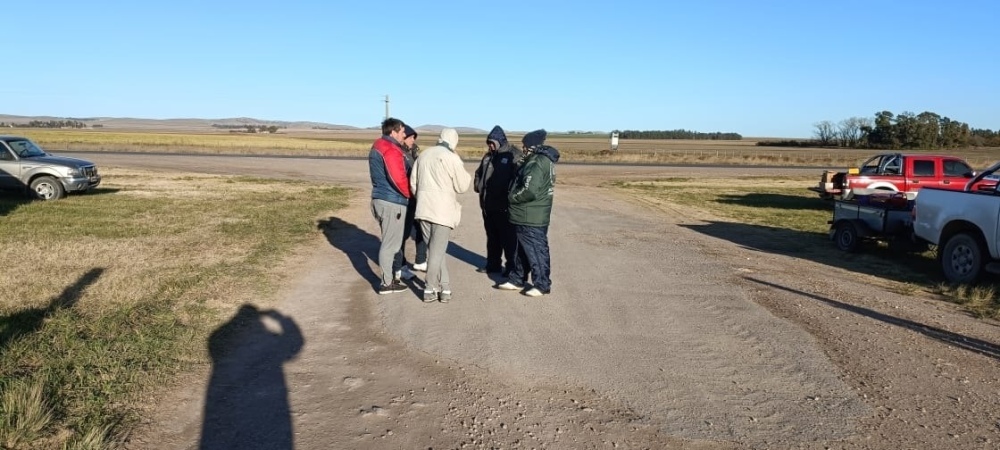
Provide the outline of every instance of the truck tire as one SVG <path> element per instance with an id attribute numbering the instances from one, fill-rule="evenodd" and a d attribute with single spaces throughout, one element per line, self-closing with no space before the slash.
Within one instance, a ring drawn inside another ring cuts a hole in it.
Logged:
<path id="1" fill-rule="evenodd" d="M 50 176 L 42 176 L 32 180 L 30 187 L 31 192 L 34 197 L 41 200 L 57 200 L 63 198 L 65 195 L 65 191 L 61 183 L 56 179 Z"/>
<path id="2" fill-rule="evenodd" d="M 841 220 L 836 226 L 834 234 L 834 241 L 838 249 L 843 251 L 852 253 L 858 250 L 860 243 L 860 239 L 859 232 L 856 225 L 852 222 L 848 220 Z"/>
<path id="3" fill-rule="evenodd" d="M 963 232 L 951 236 L 940 249 L 938 256 L 941 262 L 943 274 L 949 282 L 954 283 L 972 284 L 978 280 L 984 266 L 984 247 L 978 238 L 972 234 Z"/>

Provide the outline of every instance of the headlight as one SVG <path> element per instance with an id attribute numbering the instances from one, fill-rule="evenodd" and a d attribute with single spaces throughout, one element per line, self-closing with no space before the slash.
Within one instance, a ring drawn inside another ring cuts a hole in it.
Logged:
<path id="1" fill-rule="evenodd" d="M 75 168 L 68 168 L 67 171 L 67 176 L 70 177 L 81 177 L 82 173 L 79 169 Z"/>

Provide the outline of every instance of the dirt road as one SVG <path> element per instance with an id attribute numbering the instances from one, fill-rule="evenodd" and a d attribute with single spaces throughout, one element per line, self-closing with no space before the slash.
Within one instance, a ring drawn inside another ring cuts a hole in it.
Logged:
<path id="1" fill-rule="evenodd" d="M 377 228 L 368 211 L 367 164 L 361 161 L 119 155 L 86 154 L 101 165 L 287 177 L 339 183 L 360 188 L 350 207 L 325 221 L 323 235 L 293 265 L 295 275 L 269 317 L 240 314 L 246 330 L 205 373 L 194 374 L 157 405 L 147 424 L 130 440 L 129 448 L 569 448 L 852 448 L 1000 448 L 1000 347 L 1000 328 L 921 293 L 900 295 L 887 282 L 771 251 L 773 236 L 672 205 L 637 203 L 595 186 L 601 179 L 713 173 L 752 174 L 762 169 L 561 166 L 550 237 L 553 257 L 553 294 L 538 300 L 491 288 L 496 282 L 473 270 L 483 262 L 485 243 L 474 193 L 461 196 L 465 211 L 448 253 L 456 300 L 446 305 L 420 303 L 418 290 L 379 297 L 373 292 Z M 810 174 L 816 171 L 787 169 L 783 174 Z"/>

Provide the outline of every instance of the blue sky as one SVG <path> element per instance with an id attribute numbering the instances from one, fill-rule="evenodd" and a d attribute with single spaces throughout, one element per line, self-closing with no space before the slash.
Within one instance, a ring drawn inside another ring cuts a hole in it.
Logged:
<path id="1" fill-rule="evenodd" d="M 251 117 L 268 120 L 315 121 L 363 127 L 377 125 L 384 113 L 384 95 L 390 95 L 391 114 L 413 125 L 433 124 L 488 129 L 497 123 L 510 131 L 531 129 L 609 131 L 613 129 L 720 131 L 756 137 L 811 137 L 818 121 L 874 116 L 877 111 L 914 112 L 931 111 L 977 128 L 1000 130 L 1000 2 L 992 1 L 722 1 L 620 1 L 589 6 L 577 1 L 436 2 L 256 1 L 12 1 L 3 6 L 5 71 L 0 72 L 0 114 L 72 117 L 203 118 Z"/>

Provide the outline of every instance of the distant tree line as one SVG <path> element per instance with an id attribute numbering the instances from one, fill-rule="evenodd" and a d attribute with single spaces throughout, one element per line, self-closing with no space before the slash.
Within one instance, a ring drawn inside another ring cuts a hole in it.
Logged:
<path id="1" fill-rule="evenodd" d="M 684 139 L 707 140 L 741 140 L 742 136 L 737 133 L 725 133 L 719 132 L 705 133 L 679 129 L 677 130 L 649 130 L 645 131 L 631 130 L 616 130 L 619 134 L 619 139 Z"/>
<path id="2" fill-rule="evenodd" d="M 213 124 L 211 127 L 223 129 L 228 129 L 232 132 L 263 133 L 276 133 L 281 127 L 274 125 L 237 125 Z"/>
<path id="3" fill-rule="evenodd" d="M 20 124 L 0 122 L 0 127 L 14 127 L 37 128 L 85 128 L 88 126 L 82 122 L 74 120 L 51 120 L 47 121 L 33 120 L 25 124 Z"/>
<path id="4" fill-rule="evenodd" d="M 972 129 L 967 124 L 930 112 L 917 114 L 906 112 L 896 115 L 888 111 L 882 111 L 875 114 L 873 119 L 857 117 L 842 120 L 836 124 L 830 121 L 822 121 L 815 124 L 814 139 L 802 141 L 795 140 L 760 142 L 756 145 L 807 147 L 835 147 L 901 150 L 906 149 L 932 149 L 966 147 L 985 147 L 1000 146 L 1000 133 L 987 129 Z"/>

